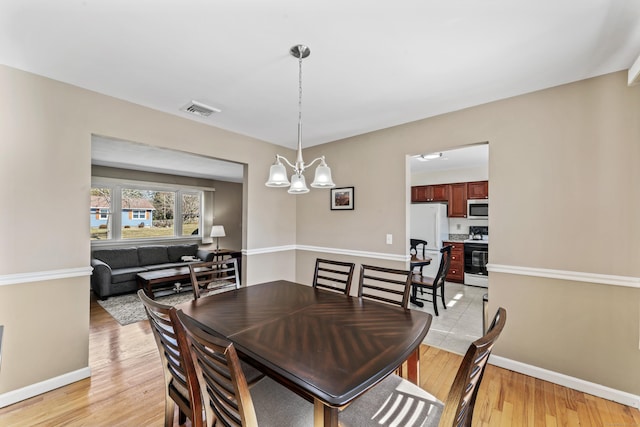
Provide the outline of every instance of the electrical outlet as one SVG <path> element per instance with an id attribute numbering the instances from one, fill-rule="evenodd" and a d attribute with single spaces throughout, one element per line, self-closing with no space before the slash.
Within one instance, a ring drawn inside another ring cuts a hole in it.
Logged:
<path id="1" fill-rule="evenodd" d="M 392 243 L 393 237 L 392 239 L 392 234 L 387 234 L 386 237 L 386 244 L 387 244 L 391 245 Z"/>

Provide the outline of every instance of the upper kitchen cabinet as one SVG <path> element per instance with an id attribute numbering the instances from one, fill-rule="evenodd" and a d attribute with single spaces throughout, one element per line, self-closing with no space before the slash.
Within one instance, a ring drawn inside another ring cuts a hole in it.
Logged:
<path id="1" fill-rule="evenodd" d="M 478 181 L 474 182 L 467 182 L 467 199 L 488 199 L 488 181 Z"/>
<path id="2" fill-rule="evenodd" d="M 411 202 L 448 202 L 449 198 L 449 184 L 443 184 L 441 185 L 428 185 L 416 186 L 412 187 L 411 198 Z"/>
<path id="3" fill-rule="evenodd" d="M 449 184 L 449 192 L 448 217 L 466 218 L 467 214 L 467 183 L 456 183 L 454 184 Z"/>

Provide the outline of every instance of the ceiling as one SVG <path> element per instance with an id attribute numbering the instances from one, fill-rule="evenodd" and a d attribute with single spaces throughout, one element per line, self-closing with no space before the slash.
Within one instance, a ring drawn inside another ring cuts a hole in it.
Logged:
<path id="1" fill-rule="evenodd" d="M 93 135 L 91 148 L 93 165 L 121 168 L 174 175 L 185 176 L 241 183 L 243 179 L 243 165 L 235 163 L 189 153 L 165 149 L 158 147 Z"/>
<path id="2" fill-rule="evenodd" d="M 311 56 L 303 61 L 303 147 L 311 146 L 516 95 L 629 68 L 640 54 L 640 2 L 628 0 L 542 0 L 526 2 L 509 0 L 457 0 L 446 2 L 430 0 L 398 0 L 391 2 L 320 0 L 303 1 L 137 0 L 1 0 L 0 5 L 0 63 L 283 146 L 294 147 L 297 139 L 298 63 L 289 53 L 289 47 L 302 42 L 311 48 Z M 218 109 L 222 112 L 203 118 L 179 110 L 193 99 Z"/>
<path id="3" fill-rule="evenodd" d="M 457 169 L 464 169 L 483 168 L 488 170 L 489 152 L 489 147 L 487 143 L 481 143 L 450 150 L 433 153 L 423 153 L 411 157 L 410 162 L 410 170 L 411 174 L 423 172 L 433 172 Z M 440 157 L 431 160 L 420 157 L 428 154 L 440 154 Z"/>
<path id="4" fill-rule="evenodd" d="M 398 0 L 390 2 L 319 0 L 224 1 L 216 0 L 165 1 L 131 0 L 1 0 L 0 5 L 0 63 L 172 114 L 294 149 L 297 141 L 298 99 L 298 63 L 288 50 L 298 43 L 309 45 L 312 54 L 303 61 L 303 148 L 553 86 L 630 68 L 640 53 L 640 1 L 623 0 L 539 0 L 534 2 L 455 0 L 447 3 L 430 0 Z M 235 181 L 242 180 L 242 165 L 96 136 L 92 151 L 93 164 Z M 455 162 L 486 161 L 486 154 L 476 152 L 470 160 L 459 153 L 475 153 L 465 150 L 446 156 L 447 161 L 412 162 L 412 170 L 462 167 Z M 222 111 L 205 118 L 179 110 L 194 100 Z"/>

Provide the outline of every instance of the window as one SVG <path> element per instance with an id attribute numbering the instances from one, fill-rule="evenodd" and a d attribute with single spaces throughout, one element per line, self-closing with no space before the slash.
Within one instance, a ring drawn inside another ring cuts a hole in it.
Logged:
<path id="1" fill-rule="evenodd" d="M 133 210 L 132 213 L 132 219 L 146 219 L 146 214 L 147 212 L 143 210 Z"/>
<path id="2" fill-rule="evenodd" d="M 112 196 L 113 192 L 110 188 L 98 187 L 91 189 L 90 214 L 90 232 L 91 240 L 105 240 L 112 239 L 111 230 L 112 224 L 110 212 L 112 211 Z"/>
<path id="3" fill-rule="evenodd" d="M 91 220 L 91 240 L 113 240 L 166 239 L 188 236 L 200 236 L 199 231 L 200 227 L 203 192 L 199 190 L 178 188 L 166 188 L 171 186 L 165 184 L 151 185 L 147 183 L 144 187 L 133 186 L 130 181 L 121 184 L 119 180 L 109 180 L 109 185 L 94 186 L 91 190 L 91 204 L 90 208 Z"/>
<path id="4" fill-rule="evenodd" d="M 182 235 L 184 236 L 198 234 L 200 219 L 201 200 L 202 200 L 201 194 L 197 193 L 186 193 L 182 195 Z"/>

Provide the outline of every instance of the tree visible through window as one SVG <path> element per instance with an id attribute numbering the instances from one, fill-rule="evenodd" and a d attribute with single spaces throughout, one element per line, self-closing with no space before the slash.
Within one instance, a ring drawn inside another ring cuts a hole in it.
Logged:
<path id="1" fill-rule="evenodd" d="M 90 214 L 90 224 L 91 240 L 104 240 L 111 239 L 112 222 L 110 213 L 112 208 L 112 190 L 109 188 L 92 188 L 91 191 Z"/>
<path id="2" fill-rule="evenodd" d="M 200 194 L 182 194 L 182 236 L 197 234 L 200 221 L 200 211 L 201 199 Z"/>

